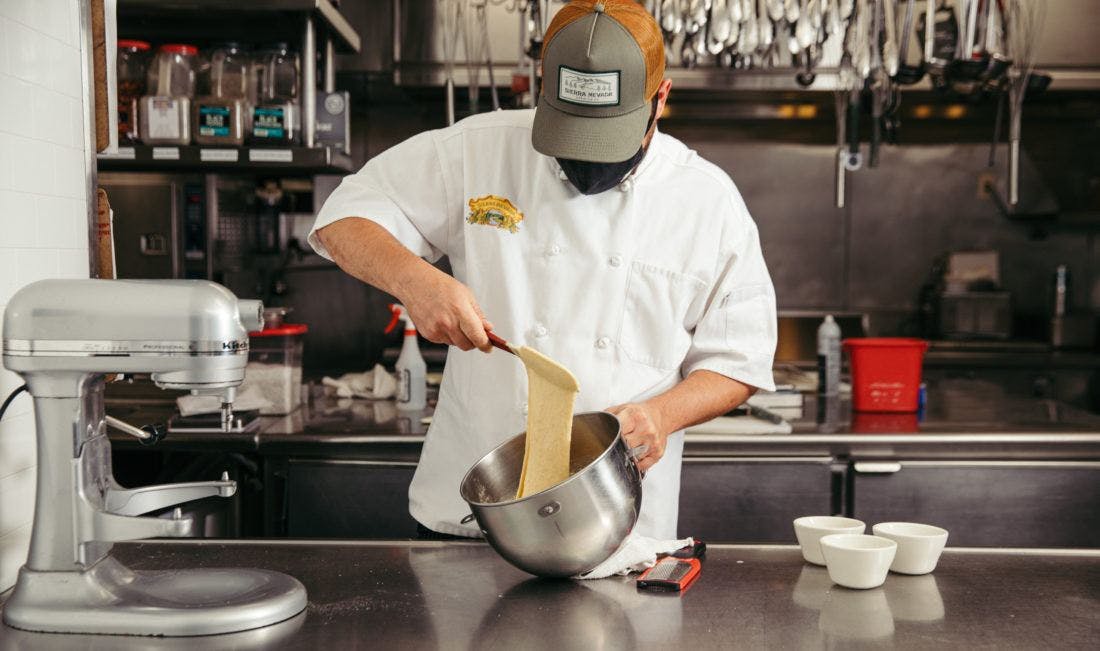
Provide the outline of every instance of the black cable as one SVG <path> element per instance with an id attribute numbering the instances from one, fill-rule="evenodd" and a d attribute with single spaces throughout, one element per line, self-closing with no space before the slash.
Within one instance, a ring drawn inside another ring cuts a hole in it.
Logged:
<path id="1" fill-rule="evenodd" d="M 27 385 L 23 384 L 12 391 L 0 407 L 0 419 L 2 419 L 4 414 L 9 406 L 18 395 L 20 393 L 27 390 Z"/>

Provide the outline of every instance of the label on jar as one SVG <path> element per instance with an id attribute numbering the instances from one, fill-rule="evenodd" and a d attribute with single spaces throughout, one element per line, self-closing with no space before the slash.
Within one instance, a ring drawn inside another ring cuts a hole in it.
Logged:
<path id="1" fill-rule="evenodd" d="M 199 135 L 203 136 L 226 137 L 230 136 L 230 127 L 231 111 L 230 107 L 224 106 L 210 105 L 200 104 L 198 113 L 199 115 Z"/>
<path id="2" fill-rule="evenodd" d="M 258 107 L 253 110 L 253 136 L 259 138 L 286 138 L 286 110 L 281 107 Z"/>
<path id="3" fill-rule="evenodd" d="M 174 98 L 164 97 L 156 97 L 149 101 L 149 112 L 146 118 L 148 125 L 146 137 L 152 139 L 163 139 L 168 140 L 181 138 L 181 109 L 180 102 Z"/>

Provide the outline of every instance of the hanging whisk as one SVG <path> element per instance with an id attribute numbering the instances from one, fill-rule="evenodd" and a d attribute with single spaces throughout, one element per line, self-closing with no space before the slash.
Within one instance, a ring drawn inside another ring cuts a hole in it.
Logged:
<path id="1" fill-rule="evenodd" d="M 1004 4 L 1006 35 L 1008 54 L 1013 62 L 1008 74 L 1009 80 L 1010 135 L 1008 201 L 1014 207 L 1019 202 L 1019 163 L 1022 111 L 1022 106 L 1033 68 L 1036 42 L 1043 28 L 1048 0 L 1006 0 Z"/>

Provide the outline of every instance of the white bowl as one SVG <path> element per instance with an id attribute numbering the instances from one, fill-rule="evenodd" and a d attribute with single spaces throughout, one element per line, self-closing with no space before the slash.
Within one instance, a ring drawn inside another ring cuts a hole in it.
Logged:
<path id="1" fill-rule="evenodd" d="M 842 586 L 855 589 L 867 589 L 877 587 L 883 584 L 896 554 L 898 545 L 892 540 L 869 535 L 835 534 L 822 537 L 820 541 L 821 550 L 831 579 L 836 583 Z"/>
<path id="2" fill-rule="evenodd" d="M 874 535 L 896 541 L 898 548 L 897 553 L 890 570 L 899 573 L 914 575 L 928 574 L 934 570 L 948 538 L 948 532 L 941 528 L 929 525 L 903 522 L 889 522 L 873 525 Z"/>
<path id="3" fill-rule="evenodd" d="M 826 565 L 819 544 L 820 539 L 824 536 L 834 534 L 862 534 L 866 528 L 865 522 L 849 518 L 833 516 L 808 516 L 796 519 L 793 523 L 797 540 L 801 548 L 804 559 L 808 562 L 819 565 Z"/>

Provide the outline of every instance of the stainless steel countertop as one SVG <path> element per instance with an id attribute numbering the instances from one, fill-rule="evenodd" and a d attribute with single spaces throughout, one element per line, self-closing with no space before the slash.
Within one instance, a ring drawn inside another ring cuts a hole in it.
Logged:
<path id="1" fill-rule="evenodd" d="M 1009 394 L 996 384 L 978 381 L 929 382 L 927 407 L 922 414 L 853 414 L 846 396 L 825 406 L 816 395 L 806 395 L 800 417 L 792 417 L 792 434 L 688 433 L 685 446 L 685 456 L 851 456 L 866 459 L 973 459 L 1100 460 L 1100 417 L 1057 401 Z M 260 431 L 243 434 L 171 434 L 157 447 L 249 451 L 275 456 L 341 457 L 409 461 L 418 459 L 427 428 L 420 420 L 432 412 L 398 412 L 391 402 L 325 398 L 318 398 L 286 417 L 264 417 Z M 174 406 L 165 403 L 139 402 L 130 405 L 110 400 L 107 412 L 139 425 L 167 418 Z M 112 441 L 120 447 L 137 447 L 135 439 L 112 431 Z"/>
<path id="2" fill-rule="evenodd" d="M 273 648 L 332 649 L 657 649 L 812 648 L 862 646 L 901 648 L 1095 648 L 1100 636 L 1100 551 L 947 550 L 934 574 L 917 577 L 890 574 L 884 587 L 861 592 L 832 585 L 825 569 L 805 564 L 795 546 L 710 546 L 700 579 L 682 595 L 639 592 L 632 578 L 620 577 L 588 582 L 536 579 L 508 565 L 482 542 L 225 542 L 147 542 L 116 545 L 116 556 L 136 570 L 246 565 L 288 572 L 304 582 L 310 597 L 306 613 L 269 629 L 211 638 L 157 639 L 33 634 L 0 627 L 0 649 L 250 649 Z"/>

